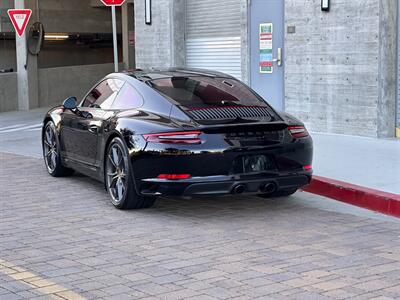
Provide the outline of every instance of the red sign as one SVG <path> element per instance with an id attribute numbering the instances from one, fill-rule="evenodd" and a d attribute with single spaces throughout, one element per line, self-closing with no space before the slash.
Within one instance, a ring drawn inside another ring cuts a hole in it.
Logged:
<path id="1" fill-rule="evenodd" d="M 271 61 L 263 61 L 261 62 L 260 63 L 260 67 L 271 67 L 273 66 L 273 62 Z"/>
<path id="2" fill-rule="evenodd" d="M 261 34 L 260 35 L 260 40 L 272 40 L 272 33 L 263 33 Z"/>
<path id="3" fill-rule="evenodd" d="M 104 5 L 109 6 L 119 6 L 124 5 L 122 4 L 126 1 L 124 0 L 100 0 L 102 1 Z"/>
<path id="4" fill-rule="evenodd" d="M 13 25 L 16 31 L 19 36 L 22 36 L 28 24 L 30 18 L 32 14 L 32 10 L 30 9 L 8 9 L 8 14 Z"/>

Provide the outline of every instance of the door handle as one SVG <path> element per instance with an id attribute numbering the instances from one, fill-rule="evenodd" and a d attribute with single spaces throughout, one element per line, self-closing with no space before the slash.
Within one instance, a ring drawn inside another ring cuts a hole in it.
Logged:
<path id="1" fill-rule="evenodd" d="M 277 51 L 277 56 L 279 56 L 275 59 L 273 59 L 273 62 L 277 62 L 278 67 L 279 66 L 282 66 L 282 48 L 278 48 Z"/>
<path id="2" fill-rule="evenodd" d="M 89 129 L 89 132 L 96 134 L 98 134 L 99 131 L 99 127 L 96 125 L 90 125 L 88 131 Z"/>

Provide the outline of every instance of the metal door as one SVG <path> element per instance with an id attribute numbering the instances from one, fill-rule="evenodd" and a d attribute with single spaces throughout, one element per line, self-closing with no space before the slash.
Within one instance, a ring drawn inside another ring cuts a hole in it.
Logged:
<path id="1" fill-rule="evenodd" d="M 215 70 L 226 73 L 241 79 L 242 75 L 241 68 L 241 5 L 239 0 L 187 0 L 186 5 L 186 63 L 187 67 Z"/>
<path id="2" fill-rule="evenodd" d="M 250 9 L 250 13 L 251 66 L 251 86 L 257 92 L 277 110 L 284 110 L 284 55 L 283 51 L 284 43 L 284 0 L 251 0 Z"/>

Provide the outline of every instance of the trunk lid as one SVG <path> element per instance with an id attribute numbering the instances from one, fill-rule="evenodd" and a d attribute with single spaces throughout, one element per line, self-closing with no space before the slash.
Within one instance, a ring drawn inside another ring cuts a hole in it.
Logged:
<path id="1" fill-rule="evenodd" d="M 246 148 L 263 148 L 267 146 L 271 146 L 280 144 L 284 141 L 286 132 L 288 125 L 283 122 L 267 122 L 258 121 L 249 123 L 239 122 L 234 122 L 229 124 L 209 125 L 205 125 L 199 126 L 199 129 L 206 134 L 219 134 L 231 147 Z"/>

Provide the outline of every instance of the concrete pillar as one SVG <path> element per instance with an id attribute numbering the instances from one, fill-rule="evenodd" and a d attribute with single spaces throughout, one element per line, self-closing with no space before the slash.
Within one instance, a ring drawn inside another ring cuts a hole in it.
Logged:
<path id="1" fill-rule="evenodd" d="M 397 8 L 398 2 L 396 1 L 379 0 L 380 7 L 379 18 L 379 67 L 378 76 L 379 92 L 377 118 L 377 136 L 380 138 L 391 138 L 396 136 L 396 112 L 397 68 L 396 64 L 397 58 Z"/>
<path id="2" fill-rule="evenodd" d="M 133 0 L 129 0 L 131 1 L 126 1 L 122 7 L 122 37 L 123 57 L 124 69 L 130 69 L 135 68 L 135 46 L 131 44 L 132 40 L 135 36 L 134 19 L 134 11 Z"/>
<path id="3" fill-rule="evenodd" d="M 242 40 L 241 47 L 241 56 L 242 80 L 249 85 L 250 81 L 250 72 L 251 66 L 250 53 L 250 39 L 249 41 L 250 32 L 249 19 L 250 9 L 249 7 L 250 1 L 246 0 L 240 0 L 241 10 L 241 42 Z"/>
<path id="4" fill-rule="evenodd" d="M 38 81 L 37 60 L 37 56 L 29 55 L 27 47 L 27 37 L 30 25 L 35 18 L 35 10 L 33 9 L 33 14 L 26 30 L 24 34 L 20 37 L 16 34 L 16 46 L 17 68 L 18 92 L 18 110 L 28 110 L 38 107 Z M 29 4 L 27 0 L 15 0 L 15 9 L 33 8 Z"/>
<path id="5" fill-rule="evenodd" d="M 134 0 L 136 41 L 135 49 L 136 55 L 136 66 L 139 68 L 150 68 L 181 67 L 185 65 L 185 0 L 162 0 L 152 1 L 152 25 L 145 24 L 145 0 Z"/>

